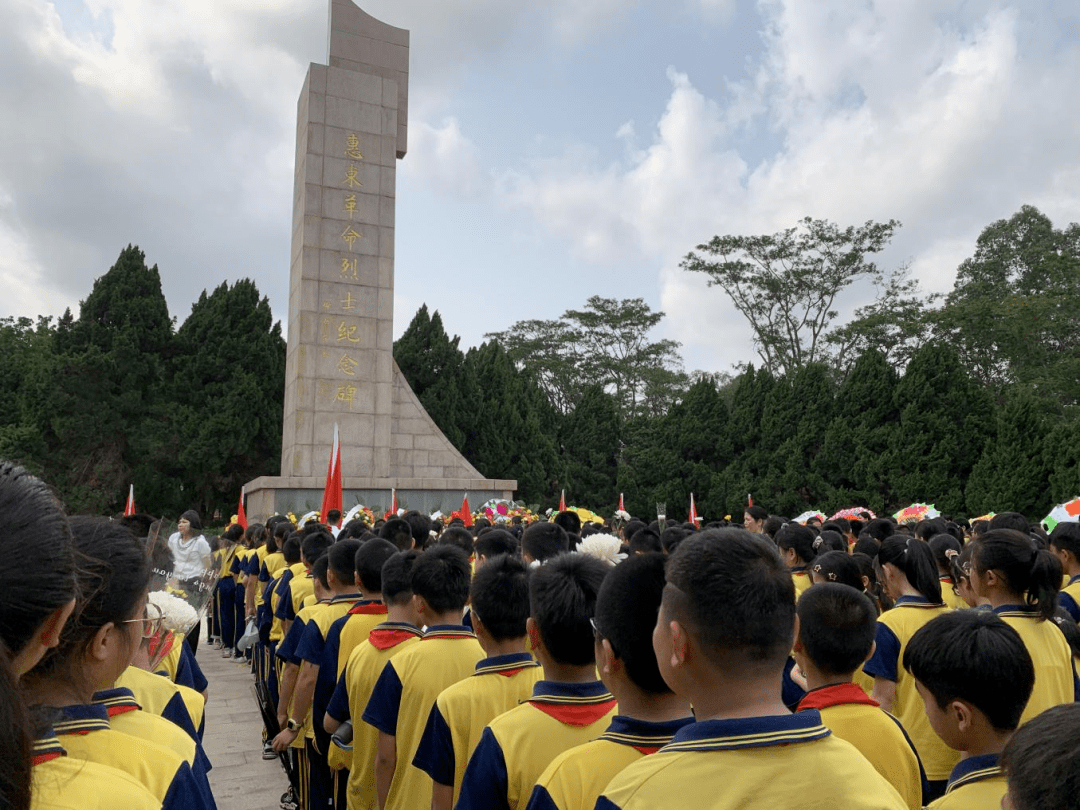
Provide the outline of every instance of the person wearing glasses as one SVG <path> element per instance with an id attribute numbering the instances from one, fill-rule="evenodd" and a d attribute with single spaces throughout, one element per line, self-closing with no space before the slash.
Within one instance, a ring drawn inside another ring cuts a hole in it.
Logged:
<path id="1" fill-rule="evenodd" d="M 79 564 L 76 574 L 78 590 L 84 597 L 54 646 L 22 680 L 31 705 L 57 718 L 52 729 L 70 757 L 115 768 L 138 780 L 161 804 L 163 810 L 209 810 L 216 807 L 204 773 L 196 774 L 185 757 L 169 747 L 163 735 L 165 726 L 158 726 L 153 741 L 114 728 L 106 702 L 95 702 L 95 694 L 114 688 L 116 680 L 130 664 L 147 632 L 156 632 L 157 617 L 147 613 L 147 591 L 150 579 L 150 563 L 144 546 L 124 525 L 99 518 L 72 518 L 69 523 Z"/>

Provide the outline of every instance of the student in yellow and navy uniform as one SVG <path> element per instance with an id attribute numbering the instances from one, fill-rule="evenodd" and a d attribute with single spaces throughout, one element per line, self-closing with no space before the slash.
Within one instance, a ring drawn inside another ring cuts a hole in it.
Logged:
<path id="1" fill-rule="evenodd" d="M 852 744 L 897 791 L 911 810 L 921 810 L 928 785 L 915 747 L 897 719 L 883 710 L 853 679 L 853 675 L 869 657 L 873 648 L 877 622 L 875 603 L 858 588 L 838 582 L 814 583 L 798 602 L 799 632 L 794 645 L 795 657 L 810 686 L 797 711 L 818 710 L 823 724 L 836 736 Z"/>
<path id="2" fill-rule="evenodd" d="M 929 782 L 926 801 L 939 797 L 945 790 L 948 777 L 959 758 L 957 753 L 944 744 L 934 732 L 927 719 L 922 701 L 915 688 L 914 680 L 901 665 L 904 650 L 909 640 L 920 627 L 950 610 L 941 602 L 940 583 L 932 552 L 924 542 L 912 537 L 893 536 L 882 543 L 878 556 L 884 579 L 884 588 L 896 606 L 879 616 L 875 639 L 875 651 L 864 667 L 864 671 L 876 679 L 872 696 L 883 708 L 896 716 L 914 743 Z"/>
<path id="3" fill-rule="evenodd" d="M 309 773 L 308 795 L 311 807 L 324 808 L 333 802 L 333 779 L 327 761 L 330 740 L 321 723 L 336 682 L 336 656 L 328 662 L 324 657 L 327 631 L 336 620 L 344 616 L 361 599 L 355 585 L 354 559 L 360 545 L 359 540 L 349 539 L 333 543 L 325 556 L 328 564 L 327 581 L 330 598 L 320 609 L 312 611 L 297 645 L 296 656 L 300 663 L 295 689 L 291 717 L 298 721 L 305 717 L 319 720 L 310 724 L 314 737 L 307 742 Z M 285 728 L 274 742 L 276 750 L 283 750 L 297 738 L 297 732 Z"/>
<path id="4" fill-rule="evenodd" d="M 571 747 L 593 740 L 607 729 L 616 713 L 616 700 L 601 681 L 597 681 L 592 621 L 597 594 L 610 566 L 588 555 L 560 554 L 534 570 L 529 583 L 530 615 L 526 626 L 536 658 L 544 669 L 544 679 L 536 683 L 529 701 L 493 719 L 485 729 L 465 769 L 456 807 L 489 810 L 525 808 L 538 777 L 556 756 Z"/>
<path id="5" fill-rule="evenodd" d="M 933 554 L 938 571 L 943 601 L 950 609 L 964 609 L 968 607 L 954 588 L 955 583 L 952 576 L 951 567 L 951 559 L 961 553 L 963 547 L 956 538 L 946 532 L 932 536 L 928 541 L 928 545 Z"/>
<path id="6" fill-rule="evenodd" d="M 222 538 L 224 544 L 220 559 L 220 572 L 215 601 L 217 608 L 223 657 L 230 657 L 237 640 L 234 604 L 236 587 L 236 575 L 234 571 L 234 564 L 243 549 L 239 544 L 243 536 L 243 528 L 237 524 L 232 524 L 225 531 Z"/>
<path id="7" fill-rule="evenodd" d="M 162 717 L 182 729 L 197 743 L 201 743 L 205 727 L 205 700 L 202 695 L 189 688 L 178 685 L 165 678 L 133 664 L 126 669 L 116 681 L 115 686 L 130 689 L 143 710 Z"/>
<path id="8" fill-rule="evenodd" d="M 796 601 L 811 584 L 809 567 L 816 555 L 814 533 L 809 529 L 794 522 L 784 524 L 777 533 L 775 541 L 780 550 L 781 555 L 790 570 L 796 593 Z"/>
<path id="9" fill-rule="evenodd" d="M 158 674 L 164 674 L 175 683 L 187 687 L 204 696 L 207 694 L 208 682 L 201 668 L 192 652 L 189 642 L 184 636 L 177 634 L 171 654 L 159 665 Z"/>
<path id="10" fill-rule="evenodd" d="M 1080 782 L 1080 759 L 1076 744 L 1080 737 L 1080 703 L 1061 705 L 1048 710 L 1017 730 L 1007 744 L 1000 759 L 1000 765 L 1006 777 L 1008 800 L 1000 806 L 1014 810 L 1042 810 L 1046 808 L 1064 808 L 1076 806 L 1076 787 Z"/>
<path id="11" fill-rule="evenodd" d="M 556 757 L 539 777 L 528 804 L 529 810 L 592 810 L 607 784 L 625 767 L 671 742 L 676 732 L 694 720 L 687 700 L 672 693 L 660 674 L 651 642 L 665 584 L 663 553 L 648 553 L 631 557 L 608 573 L 597 597 L 594 622 L 597 666 L 604 684 L 618 700 L 620 713 L 598 739 L 572 748 Z"/>
<path id="12" fill-rule="evenodd" d="M 248 539 L 246 535 L 233 558 L 229 569 L 236 586 L 232 590 L 231 619 L 233 630 L 227 645 L 223 645 L 222 657 L 229 658 L 238 658 L 242 656 L 236 645 L 244 631 L 245 620 L 244 611 L 245 588 L 244 584 L 246 578 L 249 558 L 255 553 L 254 549 L 247 546 Z M 222 610 L 229 610 L 229 606 L 225 605 Z"/>
<path id="13" fill-rule="evenodd" d="M 915 633 L 904 653 L 904 665 L 914 677 L 932 727 L 949 746 L 964 753 L 964 758 L 952 770 L 945 795 L 929 805 L 932 810 L 981 810 L 1000 806 L 1007 787 L 998 759 L 1016 728 L 1035 684 L 1035 667 L 1019 634 L 992 613 L 981 611 L 960 611 L 938 617 Z"/>
<path id="14" fill-rule="evenodd" d="M 299 612 L 305 598 L 313 594 L 314 588 L 309 572 L 311 566 L 317 558 L 330 547 L 326 543 L 327 534 L 321 532 L 300 534 L 301 562 L 288 566 L 293 575 L 287 579 L 283 576 L 279 594 L 278 604 L 274 614 L 282 622 L 283 636 L 288 636 L 291 623 Z M 309 551 L 312 556 L 308 556 Z"/>
<path id="15" fill-rule="evenodd" d="M 146 590 L 150 576 L 150 565 L 144 546 L 125 526 L 104 519 L 75 517 L 70 522 L 76 550 L 81 554 L 78 575 L 80 592 L 88 595 L 64 632 L 59 645 L 48 653 L 23 680 L 30 701 L 56 713 L 55 732 L 71 756 L 123 770 L 141 782 L 167 808 L 215 808 L 206 779 L 199 783 L 185 759 L 165 747 L 111 728 L 107 706 L 91 702 L 93 693 L 112 686 L 139 649 L 141 640 L 157 632 L 156 621 L 148 619 Z"/>
<path id="16" fill-rule="evenodd" d="M 1067 611 L 1074 621 L 1080 623 L 1080 523 L 1059 523 L 1050 534 L 1049 542 L 1050 550 L 1060 562 L 1067 580 L 1058 597 L 1059 605 Z"/>
<path id="17" fill-rule="evenodd" d="M 413 763 L 433 779 L 432 810 L 452 810 L 466 765 L 485 727 L 497 716 L 528 699 L 541 675 L 540 666 L 526 650 L 526 624 L 529 613 L 528 569 L 520 558 L 503 555 L 484 562 L 473 577 L 470 593 L 474 632 L 487 657 L 477 663 L 473 675 L 448 687 L 440 693 L 430 711 Z"/>
<path id="18" fill-rule="evenodd" d="M 282 548 L 285 566 L 279 573 L 277 578 L 270 583 L 267 601 L 270 624 L 267 649 L 268 665 L 271 673 L 268 683 L 275 705 L 278 699 L 282 661 L 276 654 L 277 648 L 284 638 L 283 620 L 276 615 L 282 594 L 294 575 L 293 565 L 302 567 L 300 539 L 298 533 L 292 532 L 286 540 Z"/>
<path id="19" fill-rule="evenodd" d="M 599 809 L 643 810 L 662 807 L 707 807 L 713 809 L 842 807 L 846 810 L 900 810 L 907 807 L 900 796 L 851 745 L 830 734 L 815 709 L 791 715 L 780 698 L 783 666 L 794 641 L 795 597 L 793 581 L 773 542 L 733 527 L 691 534 L 668 559 L 663 599 L 654 635 L 654 649 L 664 681 L 695 708 L 697 721 L 682 728 L 666 747 L 625 767 L 608 785 L 595 806 Z M 804 786 L 791 783 L 794 774 L 815 776 Z"/>
<path id="20" fill-rule="evenodd" d="M 448 686 L 469 676 L 484 653 L 473 633 L 461 625 L 462 612 L 468 599 L 471 572 L 467 556 L 458 548 L 448 545 L 436 545 L 422 553 L 413 565 L 411 576 L 414 603 L 420 619 L 427 628 L 421 641 L 390 659 L 378 679 L 362 716 L 363 721 L 379 731 L 375 762 L 375 775 L 380 807 L 384 810 L 408 810 L 431 807 L 432 780 L 412 764 L 428 713 L 440 692 Z"/>
<path id="21" fill-rule="evenodd" d="M 386 621 L 373 628 L 367 639 L 353 650 L 340 676 L 323 721 L 326 732 L 332 734 L 344 723 L 349 722 L 353 728 L 351 750 L 342 752 L 347 771 L 346 784 L 346 805 L 349 810 L 377 810 L 378 802 L 374 771 L 375 752 L 378 740 L 378 730 L 360 720 L 372 691 L 386 664 L 391 658 L 419 642 L 422 634 L 418 626 L 420 621 L 413 604 L 410 578 L 413 563 L 420 554 L 415 551 L 397 552 L 394 545 L 395 552 L 385 563 L 380 574 L 382 598 L 388 610 Z M 381 541 L 373 538 L 364 543 L 364 547 Z M 333 767 L 334 751 L 329 755 Z"/>
<path id="22" fill-rule="evenodd" d="M 1037 548 L 1030 536 L 1008 529 L 992 529 L 981 536 L 972 547 L 972 586 L 980 597 L 988 599 L 993 611 L 1018 632 L 1034 662 L 1035 686 L 1021 719 L 1021 725 L 1052 706 L 1080 699 L 1080 682 L 1077 677 L 1070 647 L 1061 630 L 1051 619 L 1056 611 L 1058 590 L 1062 578 L 1060 561 L 1049 551 Z"/>
<path id="23" fill-rule="evenodd" d="M 160 810 L 162 803 L 143 785 L 129 774 L 114 768 L 70 757 L 49 728 L 33 743 L 33 756 L 31 810 Z"/>
<path id="24" fill-rule="evenodd" d="M 844 552 L 827 551 L 815 558 L 810 570 L 813 585 L 829 582 L 843 584 L 867 594 L 873 604 L 875 617 L 879 614 L 878 599 L 867 591 L 870 586 L 869 578 L 864 575 L 860 558 L 864 558 L 872 569 L 872 563 L 865 553 L 857 555 Z M 871 695 L 874 685 L 874 678 L 863 671 L 861 664 L 853 674 L 851 680 L 863 689 L 867 695 Z M 788 699 L 788 670 L 785 669 L 785 703 L 795 711 L 805 695 L 804 690 L 794 705 Z M 877 541 L 874 541 L 876 555 Z"/>

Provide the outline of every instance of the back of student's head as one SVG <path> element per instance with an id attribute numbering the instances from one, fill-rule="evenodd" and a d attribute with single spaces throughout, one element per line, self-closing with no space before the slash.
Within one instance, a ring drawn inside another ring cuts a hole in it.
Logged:
<path id="1" fill-rule="evenodd" d="M 335 526 L 339 523 L 342 517 L 341 511 L 335 508 L 328 510 L 325 519 L 327 524 Z"/>
<path id="2" fill-rule="evenodd" d="M 470 590 L 471 611 L 478 616 L 488 634 L 498 641 L 517 639 L 526 635 L 526 623 L 530 612 L 528 568 L 519 557 L 501 553 L 489 559 L 474 575 Z"/>
<path id="3" fill-rule="evenodd" d="M 939 534 L 947 533 L 947 523 L 942 517 L 924 519 L 918 522 L 915 527 L 915 536 L 922 540 L 926 541 Z"/>
<path id="4" fill-rule="evenodd" d="M 334 539 L 330 533 L 321 529 L 304 535 L 301 542 L 301 550 L 303 559 L 309 566 L 313 565 L 316 560 L 327 552 L 334 543 Z"/>
<path id="5" fill-rule="evenodd" d="M 860 566 L 851 556 L 842 551 L 828 551 L 815 558 L 810 569 L 815 581 L 821 580 L 826 582 L 842 584 L 856 589 L 861 592 L 864 588 Z"/>
<path id="6" fill-rule="evenodd" d="M 857 540 L 851 549 L 852 554 L 861 553 L 872 558 L 876 557 L 881 545 L 880 541 L 864 532 Z"/>
<path id="7" fill-rule="evenodd" d="M 284 541 L 294 529 L 293 523 L 286 518 L 279 516 L 273 525 L 272 532 L 273 536 L 278 539 L 279 546 L 283 545 Z"/>
<path id="8" fill-rule="evenodd" d="M 338 535 L 339 539 L 344 538 L 352 538 L 361 539 L 370 532 L 368 525 L 359 518 L 354 518 L 346 523 L 341 529 Z"/>
<path id="9" fill-rule="evenodd" d="M 310 569 L 312 577 L 321 585 L 323 589 L 329 590 L 330 587 L 327 574 L 329 569 L 329 555 L 325 553 L 320 556 L 311 564 Z"/>
<path id="10" fill-rule="evenodd" d="M 621 528 L 621 535 L 626 542 L 638 531 L 642 529 L 647 528 L 647 524 L 643 521 L 637 518 L 632 518 Z"/>
<path id="11" fill-rule="evenodd" d="M 1013 810 L 1056 810 L 1075 807 L 1080 791 L 1080 703 L 1067 703 L 1048 709 L 1026 723 L 1012 735 L 1001 756 L 1000 764 L 1008 782 L 1008 794 Z"/>
<path id="12" fill-rule="evenodd" d="M 545 565 L 535 569 L 530 577 L 530 615 L 536 624 L 545 648 L 557 663 L 582 667 L 595 661 L 593 632 L 590 621 L 594 615 L 597 595 L 610 567 L 596 558 L 582 554 L 564 554 L 553 558 Z"/>
<path id="13" fill-rule="evenodd" d="M 410 525 L 406 521 L 399 518 L 392 518 L 383 524 L 379 532 L 380 537 L 393 543 L 400 550 L 406 550 L 413 547 L 414 539 Z M 423 542 L 416 544 L 418 548 L 422 548 Z"/>
<path id="14" fill-rule="evenodd" d="M 845 518 L 833 518 L 822 525 L 821 531 L 835 531 L 843 535 L 851 534 L 851 522 Z"/>
<path id="15" fill-rule="evenodd" d="M 0 637 L 14 657 L 21 652 L 53 613 L 76 597 L 76 571 L 71 532 L 61 505 L 43 482 L 12 462 L 0 461 L 0 600 Z"/>
<path id="16" fill-rule="evenodd" d="M 878 561 L 882 567 L 889 564 L 900 570 L 906 577 L 910 586 L 932 603 L 937 604 L 942 602 L 941 585 L 937 568 L 932 552 L 927 544 L 913 537 L 895 535 L 882 543 L 878 553 Z"/>
<path id="17" fill-rule="evenodd" d="M 667 527 L 661 535 L 661 543 L 664 553 L 671 554 L 684 539 L 692 533 L 692 532 L 679 527 Z"/>
<path id="18" fill-rule="evenodd" d="M 237 543 L 244 539 L 245 530 L 239 523 L 235 523 L 228 526 L 222 534 L 223 539 L 228 543 Z"/>
<path id="19" fill-rule="evenodd" d="M 380 538 L 376 538 L 360 544 L 356 549 L 353 560 L 354 572 L 364 590 L 369 593 L 382 593 L 383 589 L 382 574 L 383 568 L 387 561 L 399 551 L 393 543 Z"/>
<path id="20" fill-rule="evenodd" d="M 990 529 L 975 542 L 972 552 L 972 568 L 981 575 L 988 571 L 995 571 L 1003 580 L 1008 590 L 1023 597 L 1028 605 L 1037 608 L 1041 617 L 1046 620 L 1053 615 L 1062 578 L 1062 568 L 1059 560 L 1048 550 L 1038 548 L 1029 535 L 1009 529 Z"/>
<path id="21" fill-rule="evenodd" d="M 798 601 L 799 639 L 805 653 L 812 663 L 824 673 L 837 676 L 847 676 L 856 671 L 868 658 L 874 643 L 877 624 L 877 610 L 870 598 L 857 589 L 837 582 L 815 584 L 804 592 Z"/>
<path id="22" fill-rule="evenodd" d="M 794 584 L 772 541 L 738 527 L 705 531 L 688 537 L 668 559 L 665 598 L 665 615 L 684 624 L 697 640 L 704 654 L 714 667 L 721 670 L 742 672 L 782 666 L 791 648 L 795 610 Z"/>
<path id="23" fill-rule="evenodd" d="M 903 665 L 934 698 L 939 708 L 944 711 L 951 702 L 960 700 L 970 704 L 983 713 L 993 727 L 1001 731 L 1010 731 L 1016 728 L 1033 689 L 1035 678 L 1034 665 L 1025 645 L 1017 632 L 991 611 L 957 610 L 940 615 L 915 632 L 904 651 Z"/>
<path id="24" fill-rule="evenodd" d="M 1016 512 L 1001 512 L 993 516 L 990 520 L 987 530 L 990 531 L 1001 529 L 1007 529 L 1019 532 L 1026 535 L 1030 530 L 1030 522 L 1022 515 Z"/>
<path id="25" fill-rule="evenodd" d="M 282 552 L 284 560 L 287 565 L 293 565 L 301 562 L 301 538 L 298 532 L 293 532 L 286 539 L 282 547 Z"/>
<path id="26" fill-rule="evenodd" d="M 455 526 L 447 528 L 443 531 L 438 540 L 438 544 L 452 544 L 463 550 L 467 556 L 471 556 L 474 552 L 474 540 L 471 532 L 462 526 Z"/>
<path id="27" fill-rule="evenodd" d="M 566 531 L 556 523 L 535 523 L 524 531 L 521 545 L 523 553 L 527 554 L 534 560 L 542 562 L 569 551 L 569 537 Z"/>
<path id="28" fill-rule="evenodd" d="M 501 554 L 517 555 L 519 550 L 519 541 L 515 536 L 505 529 L 491 528 L 480 534 L 476 539 L 474 546 L 475 555 L 486 559 L 490 559 Z"/>
<path id="29" fill-rule="evenodd" d="M 1068 522 L 1063 522 L 1057 524 L 1049 536 L 1049 545 L 1061 551 L 1067 551 L 1071 553 L 1077 562 L 1080 562 L 1080 523 Z"/>
<path id="30" fill-rule="evenodd" d="M 949 533 L 934 535 L 928 542 L 930 548 L 940 572 L 951 575 L 951 558 L 958 555 L 962 550 L 961 543 Z"/>
<path id="31" fill-rule="evenodd" d="M 868 522 L 859 534 L 870 536 L 879 542 L 883 541 L 894 534 L 895 528 L 893 522 L 885 518 L 878 518 Z"/>
<path id="32" fill-rule="evenodd" d="M 581 531 L 581 520 L 579 515 L 575 512 L 567 510 L 558 513 L 552 520 L 554 524 L 561 527 L 567 534 L 580 535 Z"/>
<path id="33" fill-rule="evenodd" d="M 430 518 L 416 511 L 410 511 L 401 517 L 408 524 L 411 535 L 415 542 L 416 548 L 423 548 L 430 538 L 431 524 Z"/>
<path id="34" fill-rule="evenodd" d="M 788 518 L 780 516 L 770 516 L 765 519 L 762 529 L 762 532 L 770 537 L 775 539 L 776 535 L 783 526 L 790 522 Z"/>
<path id="35" fill-rule="evenodd" d="M 437 545 L 421 553 L 413 566 L 411 581 L 414 594 L 423 598 L 434 612 L 441 613 L 463 609 L 468 600 L 471 572 L 468 558 L 462 550 L 453 545 Z"/>
<path id="36" fill-rule="evenodd" d="M 788 523 L 780 529 L 775 538 L 777 546 L 782 550 L 794 550 L 799 560 L 805 563 L 811 562 L 817 554 L 814 544 L 816 538 L 811 530 L 796 523 Z"/>
<path id="37" fill-rule="evenodd" d="M 847 552 L 848 545 L 843 536 L 838 532 L 831 530 L 824 530 L 814 539 L 813 544 L 815 551 L 815 555 L 820 555 L 829 551 Z"/>
<path id="38" fill-rule="evenodd" d="M 128 527 L 136 537 L 143 538 L 148 537 L 151 526 L 155 520 L 153 516 L 145 513 L 138 513 L 130 515 L 126 515 L 120 518 L 119 522 Z"/>
<path id="39" fill-rule="evenodd" d="M 661 536 L 647 528 L 640 530 L 632 536 L 629 542 L 630 552 L 633 554 L 638 554 L 654 552 L 659 552 L 663 550 Z M 682 528 L 672 527 L 671 531 L 683 532 Z"/>
<path id="40" fill-rule="evenodd" d="M 244 539 L 249 548 L 255 548 L 265 540 L 265 526 L 261 523 L 250 523 L 244 531 Z"/>
<path id="41" fill-rule="evenodd" d="M 655 627 L 665 585 L 665 555 L 657 553 L 648 553 L 629 558 L 609 572 L 597 596 L 594 621 L 600 638 L 608 640 L 615 656 L 621 660 L 629 678 L 637 687 L 649 693 L 660 694 L 671 692 L 660 673 L 652 643 L 652 634 Z"/>
<path id="42" fill-rule="evenodd" d="M 335 578 L 340 586 L 352 586 L 355 581 L 355 556 L 360 547 L 360 541 L 353 539 L 346 539 L 335 542 L 329 549 L 327 554 L 329 570 L 333 572 Z"/>
<path id="43" fill-rule="evenodd" d="M 413 566 L 420 553 L 414 550 L 399 551 L 395 551 L 385 562 L 381 571 L 381 590 L 383 602 L 388 606 L 399 606 L 407 604 L 411 601 L 413 595 L 411 578 Z M 379 542 L 375 540 L 368 542 Z"/>

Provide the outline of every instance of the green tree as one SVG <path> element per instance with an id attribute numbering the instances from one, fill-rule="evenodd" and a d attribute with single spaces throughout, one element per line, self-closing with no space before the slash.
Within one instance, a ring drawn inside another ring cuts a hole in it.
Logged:
<path id="1" fill-rule="evenodd" d="M 894 220 L 883 223 L 868 221 L 864 226 L 841 229 L 833 223 L 806 217 L 796 226 L 771 235 L 741 236 L 716 236 L 686 256 L 680 266 L 685 270 L 707 274 L 710 286 L 720 287 L 748 322 L 754 335 L 754 345 L 765 369 L 778 376 L 794 372 L 807 365 L 827 359 L 827 337 L 838 314 L 833 308 L 838 294 L 859 279 L 883 280 L 876 266 L 866 256 L 884 250 L 900 223 Z"/>
<path id="2" fill-rule="evenodd" d="M 439 311 L 430 316 L 425 303 L 416 314 L 403 334 L 394 344 L 394 358 L 413 391 L 428 413 L 455 447 L 459 450 L 465 449 L 466 437 L 464 432 L 467 404 L 472 390 L 462 382 L 463 367 L 465 356 L 458 347 L 460 338 L 456 335 L 451 339 L 446 332 Z"/>
<path id="3" fill-rule="evenodd" d="M 41 430 L 42 416 L 42 405 L 48 398 L 53 365 L 53 327 L 50 318 L 39 318 L 36 324 L 26 317 L 0 319 L 0 457 L 17 462 L 38 473 L 42 473 L 47 451 Z"/>
<path id="4" fill-rule="evenodd" d="M 729 411 L 729 434 L 731 445 L 731 460 L 713 486 L 727 493 L 725 512 L 737 517 L 747 503 L 747 496 L 757 492 L 756 501 L 771 509 L 771 505 L 761 500 L 760 487 L 765 479 L 769 457 L 764 445 L 762 422 L 765 404 L 777 382 L 774 376 L 766 369 L 757 370 L 751 365 L 735 380 L 731 389 Z"/>
<path id="5" fill-rule="evenodd" d="M 1080 415 L 1072 408 L 1064 420 L 1059 421 L 1048 431 L 1044 441 L 1043 460 L 1048 472 L 1048 492 L 1050 501 L 1054 504 L 1064 503 L 1080 495 Z M 1031 517 L 1042 517 L 1036 513 Z"/>
<path id="6" fill-rule="evenodd" d="M 620 419 L 616 400 L 598 384 L 586 389 L 573 411 L 564 420 L 560 436 L 562 456 L 566 471 L 565 486 L 568 496 L 574 503 L 587 505 L 612 503 L 617 497 L 617 459 L 620 437 Z"/>

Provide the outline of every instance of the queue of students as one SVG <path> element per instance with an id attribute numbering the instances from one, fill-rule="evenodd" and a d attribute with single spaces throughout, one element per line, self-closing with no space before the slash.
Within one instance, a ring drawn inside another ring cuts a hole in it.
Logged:
<path id="1" fill-rule="evenodd" d="M 235 657 L 235 620 L 253 620 L 259 636 L 250 657 L 267 718 L 266 754 L 286 753 L 294 789 L 282 800 L 306 809 L 525 808 L 793 807 L 892 808 L 1073 808 L 1080 778 L 1080 711 L 1074 662 L 1077 627 L 1068 610 L 1080 596 L 1080 525 L 1064 523 L 1047 539 L 1009 516 L 988 526 L 872 524 L 805 527 L 751 512 L 743 526 L 666 528 L 629 524 L 621 554 L 582 540 L 573 515 L 525 527 L 446 528 L 436 536 L 428 519 L 414 513 L 372 529 L 351 523 L 336 535 L 319 523 L 297 529 L 280 517 L 249 526 L 243 547 L 229 561 L 233 634 L 221 651 Z M 0 631 L 2 635 L 0 803 L 6 808 L 213 807 L 195 718 L 172 679 L 135 666 L 161 628 L 146 599 L 150 562 L 139 533 L 108 519 L 68 518 L 44 484 L 14 465 L 0 463 Z M 941 588 L 955 589 L 965 608 L 946 607 Z M 957 543 L 933 543 L 947 532 Z"/>

